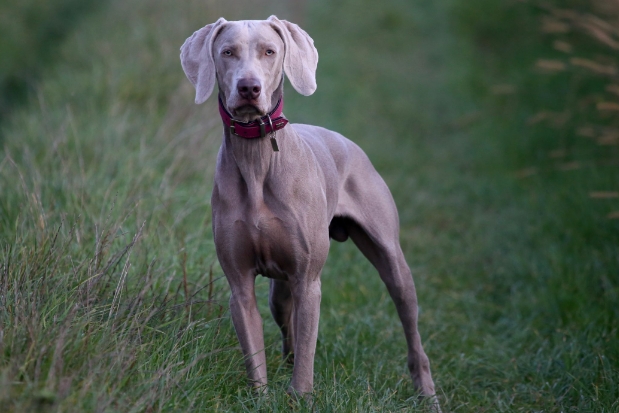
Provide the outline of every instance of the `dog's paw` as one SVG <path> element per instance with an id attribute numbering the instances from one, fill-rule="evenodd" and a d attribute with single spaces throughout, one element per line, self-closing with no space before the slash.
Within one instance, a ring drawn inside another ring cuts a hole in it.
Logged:
<path id="1" fill-rule="evenodd" d="M 291 387 L 289 387 L 286 392 L 288 396 L 288 403 L 290 407 L 311 406 L 313 401 L 313 392 L 300 392 Z"/>

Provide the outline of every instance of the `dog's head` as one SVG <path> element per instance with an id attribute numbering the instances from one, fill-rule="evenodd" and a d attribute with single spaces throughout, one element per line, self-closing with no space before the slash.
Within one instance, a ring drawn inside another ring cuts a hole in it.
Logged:
<path id="1" fill-rule="evenodd" d="M 237 120 L 248 122 L 268 113 L 276 103 L 278 98 L 275 93 L 281 85 L 285 72 L 295 90 L 307 96 L 312 94 L 316 88 L 315 74 L 319 55 L 310 36 L 298 26 L 285 20 L 280 20 L 274 15 L 263 21 L 227 21 L 223 18 L 196 31 L 181 47 L 181 63 L 186 75 L 196 89 L 195 103 L 201 104 L 210 96 L 217 81 L 222 99 L 227 109 Z"/>

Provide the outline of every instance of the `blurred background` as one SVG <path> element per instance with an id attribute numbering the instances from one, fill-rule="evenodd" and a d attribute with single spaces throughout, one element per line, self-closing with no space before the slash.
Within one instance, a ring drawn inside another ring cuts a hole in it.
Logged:
<path id="1" fill-rule="evenodd" d="M 444 411 L 617 411 L 619 407 L 619 13 L 618 0 L 468 0 L 308 1 L 25 0 L 0 2 L 0 404 L 5 411 L 289 411 L 285 392 L 291 372 L 281 361 L 279 333 L 267 307 L 268 280 L 257 278 L 257 293 L 264 322 L 271 392 L 265 397 L 247 391 L 242 360 L 228 314 L 228 286 L 216 261 L 210 225 L 210 192 L 222 128 L 213 99 L 196 107 L 194 93 L 179 64 L 179 46 L 196 30 L 218 19 L 263 19 L 273 14 L 301 25 L 314 40 L 320 56 L 315 95 L 303 98 L 287 84 L 285 114 L 292 122 L 316 124 L 340 132 L 362 147 L 391 188 L 401 216 L 401 242 L 417 284 L 420 307 L 420 330 Z M 408 378 L 404 338 L 392 304 L 374 269 L 350 243 L 334 244 L 322 276 L 323 294 L 313 402 L 299 404 L 299 411 L 427 411 Z"/>

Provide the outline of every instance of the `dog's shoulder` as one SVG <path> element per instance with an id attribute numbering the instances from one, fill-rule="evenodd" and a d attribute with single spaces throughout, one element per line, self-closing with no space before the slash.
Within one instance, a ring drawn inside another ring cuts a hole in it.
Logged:
<path id="1" fill-rule="evenodd" d="M 338 155 L 343 156 L 347 154 L 353 154 L 359 152 L 363 153 L 363 151 L 353 142 L 339 133 L 319 126 L 295 123 L 291 125 L 297 134 L 311 147 L 313 151 L 326 149 L 334 156 Z"/>
<path id="2" fill-rule="evenodd" d="M 292 124 L 292 126 L 301 139 L 308 145 L 323 167 L 333 163 L 341 177 L 347 175 L 350 168 L 356 165 L 362 165 L 366 168 L 371 163 L 364 151 L 355 143 L 337 132 L 318 126 L 302 124 Z"/>

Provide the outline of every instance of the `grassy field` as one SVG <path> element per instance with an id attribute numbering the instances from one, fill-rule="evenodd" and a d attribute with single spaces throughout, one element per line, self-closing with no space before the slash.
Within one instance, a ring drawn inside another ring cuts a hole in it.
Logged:
<path id="1" fill-rule="evenodd" d="M 256 280 L 265 325 L 270 393 L 256 397 L 246 387 L 242 359 L 227 310 L 228 288 L 215 256 L 210 226 L 210 189 L 222 129 L 212 100 L 199 107 L 193 105 L 193 90 L 180 68 L 178 48 L 194 30 L 218 18 L 265 18 L 272 14 L 300 23 L 314 39 L 320 55 L 317 93 L 308 99 L 287 88 L 286 116 L 294 122 L 318 124 L 343 133 L 364 148 L 391 188 L 400 211 L 402 245 L 416 280 L 420 305 L 420 327 L 444 412 L 619 412 L 619 219 L 618 148 L 578 136 L 577 130 L 589 120 L 583 113 L 559 123 L 556 116 L 578 106 L 581 98 L 600 95 L 601 82 L 580 72 L 543 73 L 534 67 L 537 59 L 562 57 L 551 46 L 555 38 L 539 30 L 545 11 L 527 2 L 395 0 L 385 3 L 355 0 L 282 3 L 142 0 L 114 0 L 80 20 L 56 50 L 53 62 L 37 69 L 41 79 L 28 101 L 3 121 L 0 167 L 0 410 L 10 412 L 290 411 L 286 390 L 291 371 L 279 358 L 279 333 L 267 310 L 267 279 Z M 407 372 L 404 338 L 392 304 L 377 274 L 350 243 L 334 244 L 322 278 L 323 294 L 313 405 L 301 404 L 294 411 L 347 412 L 426 411 L 417 400 Z M 577 37 L 569 38 L 577 53 L 599 53 Z M 602 117 L 605 127 L 616 125 L 616 113 Z"/>
<path id="2" fill-rule="evenodd" d="M 37 78 L 44 67 L 54 60 L 56 49 L 82 15 L 94 9 L 97 3 L 89 0 L 56 0 L 52 1 L 38 0 L 24 0 L 17 2 L 4 2 L 0 3 L 0 66 L 0 122 L 18 105 L 25 101 L 29 92 L 34 90 Z"/>

